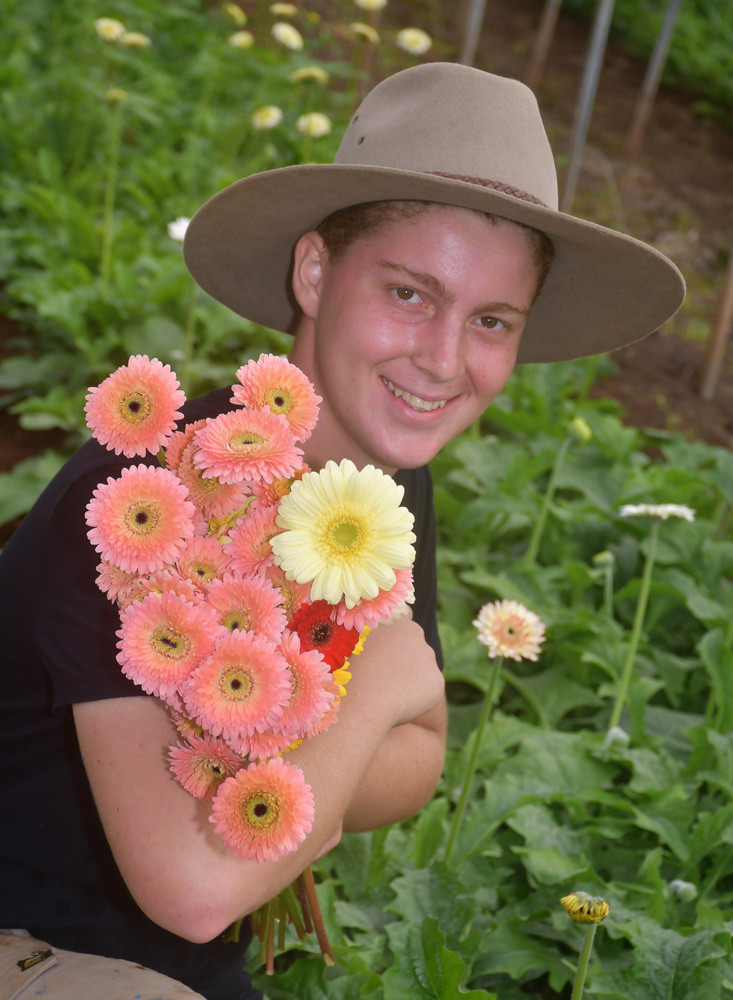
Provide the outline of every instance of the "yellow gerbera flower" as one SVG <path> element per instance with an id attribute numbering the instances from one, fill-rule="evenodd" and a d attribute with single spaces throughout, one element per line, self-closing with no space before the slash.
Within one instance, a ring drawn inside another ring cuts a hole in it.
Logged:
<path id="1" fill-rule="evenodd" d="M 360 22 L 354 22 L 349 27 L 350 32 L 354 37 L 361 38 L 375 45 L 380 43 L 380 37 L 377 31 L 370 25 Z"/>
<path id="2" fill-rule="evenodd" d="M 411 567 L 415 556 L 413 527 L 414 519 L 410 511 L 400 505 L 405 491 L 383 472 L 370 465 L 359 471 L 352 461 L 345 459 L 338 465 L 330 460 L 321 472 L 306 474 L 281 501 L 277 522 L 282 531 L 270 540 L 276 563 L 285 571 L 288 578 L 303 584 L 311 582 L 311 600 L 325 600 L 334 605 L 342 601 L 351 609 L 363 598 L 373 599 L 381 590 L 389 590 L 396 581 L 395 570 Z"/>
<path id="3" fill-rule="evenodd" d="M 125 32 L 125 27 L 119 20 L 106 17 L 100 17 L 94 21 L 96 31 L 99 37 L 107 41 L 118 41 Z"/>
<path id="4" fill-rule="evenodd" d="M 421 29 L 417 28 L 405 28 L 398 32 L 396 40 L 399 47 L 410 54 L 415 55 L 421 55 L 426 53 L 432 46 L 432 41 L 429 35 Z"/>

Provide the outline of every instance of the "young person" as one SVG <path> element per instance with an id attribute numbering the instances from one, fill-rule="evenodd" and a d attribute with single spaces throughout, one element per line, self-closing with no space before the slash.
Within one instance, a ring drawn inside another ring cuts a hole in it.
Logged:
<path id="1" fill-rule="evenodd" d="M 446 716 L 435 615 L 434 525 L 428 464 L 443 445 L 475 421 L 502 389 L 516 361 L 553 361 L 611 350 L 654 331 L 680 306 L 685 288 L 676 267 L 654 249 L 619 233 L 558 213 L 554 162 L 534 98 L 524 85 L 456 64 L 434 63 L 397 73 L 375 88 L 353 116 L 334 164 L 290 167 L 243 179 L 211 199 L 191 221 L 183 248 L 189 269 L 205 290 L 250 320 L 295 334 L 291 356 L 323 397 L 318 425 L 306 445 L 305 461 L 316 470 L 329 459 L 376 465 L 404 485 L 418 535 L 413 616 L 376 629 L 368 638 L 335 725 L 290 753 L 315 792 L 315 827 L 297 850 L 275 862 L 244 862 L 222 846 L 210 830 L 206 807 L 171 780 L 164 754 L 176 735 L 163 706 L 126 681 L 115 661 L 116 611 L 95 588 L 96 555 L 87 539 L 83 511 L 96 485 L 122 464 L 92 441 L 68 463 L 12 538 L 0 560 L 4 597 L 0 618 L 4 671 L 0 729 L 7 745 L 0 768 L 3 789 L 0 926 L 25 929 L 62 957 L 57 968 L 43 973 L 65 999 L 67 950 L 83 963 L 87 953 L 135 962 L 173 977 L 209 1000 L 254 997 L 241 970 L 243 946 L 222 943 L 226 927 L 276 894 L 347 831 L 373 828 L 411 815 L 429 799 L 442 769 Z M 227 410 L 229 389 L 187 404 L 187 421 Z M 18 938 L 0 935 L 0 945 L 17 947 Z"/>

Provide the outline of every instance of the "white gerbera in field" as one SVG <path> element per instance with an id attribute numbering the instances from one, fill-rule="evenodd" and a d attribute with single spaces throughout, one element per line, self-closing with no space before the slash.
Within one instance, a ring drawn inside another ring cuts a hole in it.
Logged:
<path id="1" fill-rule="evenodd" d="M 426 32 L 418 28 L 405 28 L 398 32 L 396 39 L 397 45 L 406 52 L 413 55 L 422 55 L 429 51 L 432 45 L 432 39 Z"/>
<path id="2" fill-rule="evenodd" d="M 414 518 L 410 511 L 400 505 L 405 491 L 392 478 L 370 465 L 359 471 L 352 461 L 345 459 L 339 464 L 329 461 L 321 472 L 307 474 L 293 484 L 291 492 L 282 499 L 277 520 L 281 532 L 270 540 L 276 562 L 290 578 L 302 584 L 311 583 L 311 601 L 324 600 L 336 605 L 343 600 L 348 608 L 353 608 L 361 599 L 375 599 L 380 590 L 389 590 L 396 582 L 396 570 L 410 568 L 415 557 L 413 528 Z"/>
<path id="3" fill-rule="evenodd" d="M 641 516 L 657 517 L 665 520 L 671 517 L 679 518 L 692 522 L 695 518 L 695 510 L 684 505 L 674 504 L 628 504 L 622 506 L 619 510 L 620 517 Z"/>
<path id="4" fill-rule="evenodd" d="M 276 41 L 292 51 L 298 51 L 302 50 L 304 45 L 303 38 L 297 29 L 292 25 L 286 22 L 276 22 L 272 27 L 271 32 Z"/>
<path id="5" fill-rule="evenodd" d="M 331 123 L 329 118 L 325 114 L 318 112 L 312 112 L 300 115 L 296 122 L 296 127 L 301 134 L 311 138 L 320 138 L 330 133 L 331 129 Z"/>
<path id="6" fill-rule="evenodd" d="M 266 130 L 274 128 L 282 122 L 283 117 L 283 113 L 281 109 L 274 105 L 266 105 L 255 110 L 252 115 L 252 124 L 254 128 L 261 130 Z"/>

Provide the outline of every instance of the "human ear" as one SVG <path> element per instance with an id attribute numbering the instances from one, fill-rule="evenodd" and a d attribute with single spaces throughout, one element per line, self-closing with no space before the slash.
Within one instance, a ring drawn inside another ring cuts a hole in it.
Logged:
<path id="1" fill-rule="evenodd" d="M 320 300 L 327 257 L 327 250 L 321 236 L 315 231 L 309 231 L 299 238 L 294 248 L 292 282 L 293 293 L 304 315 L 312 319 L 317 313 Z"/>

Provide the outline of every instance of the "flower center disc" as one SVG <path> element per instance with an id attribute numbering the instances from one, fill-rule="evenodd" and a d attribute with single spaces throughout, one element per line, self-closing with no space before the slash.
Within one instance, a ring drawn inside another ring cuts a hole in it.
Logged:
<path id="1" fill-rule="evenodd" d="M 292 408 L 293 402 L 292 398 L 288 392 L 282 388 L 278 387 L 273 387 L 266 395 L 265 400 L 271 411 L 275 413 L 282 414 L 287 413 Z"/>
<path id="2" fill-rule="evenodd" d="M 150 397 L 144 392 L 140 390 L 133 390 L 125 395 L 120 401 L 120 414 L 123 420 L 129 423 L 138 424 L 143 423 L 150 415 L 152 408 L 152 402 Z"/>
<path id="3" fill-rule="evenodd" d="M 265 440 L 263 436 L 251 431 L 247 431 L 234 435 L 231 439 L 231 445 L 233 449 L 246 451 L 255 447 L 261 446 Z"/>
<path id="4" fill-rule="evenodd" d="M 167 626 L 159 626 L 151 635 L 150 645 L 157 654 L 167 659 L 174 660 L 181 660 L 187 656 L 191 647 L 191 640 L 184 634 Z"/>
<path id="5" fill-rule="evenodd" d="M 253 826 L 260 829 L 271 827 L 277 820 L 279 813 L 279 803 L 275 796 L 263 790 L 258 790 L 248 797 L 244 803 L 244 810 L 247 821 Z"/>
<path id="6" fill-rule="evenodd" d="M 158 524 L 159 516 L 158 510 L 147 503 L 143 501 L 138 501 L 128 506 L 124 520 L 128 527 L 134 534 L 142 536 L 147 535 L 153 532 Z"/>
<path id="7" fill-rule="evenodd" d="M 232 666 L 221 677 L 219 688 L 222 695 L 227 701 L 243 701 L 247 699 L 252 689 L 253 685 L 252 680 L 248 672 L 242 668 L 237 666 Z"/>
<path id="8" fill-rule="evenodd" d="M 344 550 L 353 548 L 361 539 L 361 531 L 359 525 L 353 520 L 339 520 L 332 524 L 329 532 L 330 538 L 333 544 L 337 549 Z"/>
<path id="9" fill-rule="evenodd" d="M 231 632 L 235 630 L 250 630 L 252 626 L 251 616 L 241 608 L 232 608 L 221 620 L 221 624 Z"/>

